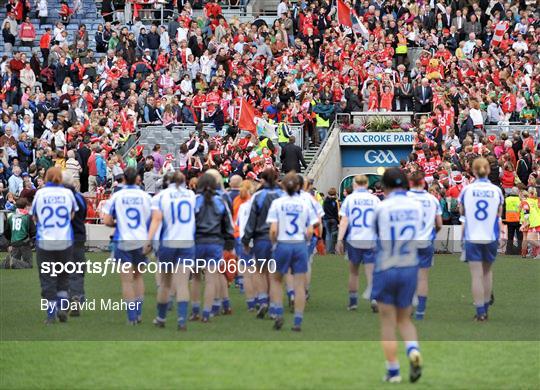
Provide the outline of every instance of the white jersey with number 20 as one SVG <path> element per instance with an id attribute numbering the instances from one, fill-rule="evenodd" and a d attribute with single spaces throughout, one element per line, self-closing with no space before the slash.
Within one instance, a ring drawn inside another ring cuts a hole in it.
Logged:
<path id="1" fill-rule="evenodd" d="M 348 228 L 346 239 L 347 243 L 353 247 L 367 249 L 375 247 L 376 236 L 373 225 L 375 214 L 375 207 L 380 203 L 380 199 L 376 196 L 372 194 L 366 189 L 358 189 L 346 197 L 340 210 L 340 216 L 347 216 Z"/>

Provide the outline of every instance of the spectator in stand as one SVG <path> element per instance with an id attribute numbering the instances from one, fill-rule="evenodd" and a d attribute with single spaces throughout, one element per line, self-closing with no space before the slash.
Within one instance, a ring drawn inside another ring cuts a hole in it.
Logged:
<path id="1" fill-rule="evenodd" d="M 417 112 L 428 113 L 432 111 L 432 107 L 433 93 L 432 89 L 427 78 L 422 78 L 421 85 L 416 88 L 415 93 L 416 105 L 417 103 L 416 110 Z"/>
<path id="2" fill-rule="evenodd" d="M 333 187 L 328 190 L 327 196 L 324 199 L 322 206 L 324 211 L 323 222 L 324 228 L 326 253 L 331 254 L 335 253 L 335 245 L 338 237 L 339 217 L 339 201 L 337 198 L 337 189 Z"/>
<path id="3" fill-rule="evenodd" d="M 34 41 L 36 37 L 36 33 L 35 28 L 31 22 L 29 17 L 26 17 L 25 21 L 21 24 L 19 31 L 19 35 L 20 39 L 23 44 L 23 45 L 32 47 L 33 45 L 33 41 Z"/>
<path id="4" fill-rule="evenodd" d="M 6 19 L 3 24 L 2 31 L 2 37 L 3 35 L 5 53 L 9 56 L 12 54 L 13 49 L 14 45 L 15 47 L 16 35 L 14 35 L 12 31 L 11 22 Z"/>

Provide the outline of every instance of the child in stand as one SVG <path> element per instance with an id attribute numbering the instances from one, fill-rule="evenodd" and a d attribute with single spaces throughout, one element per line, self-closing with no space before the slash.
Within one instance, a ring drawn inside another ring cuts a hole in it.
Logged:
<path id="1" fill-rule="evenodd" d="M 28 202 L 26 198 L 20 198 L 15 202 L 16 210 L 8 216 L 5 234 L 6 238 L 10 241 L 10 245 L 8 249 L 8 255 L 4 263 L 2 268 L 20 269 L 33 268 L 32 241 L 36 234 L 36 227 L 34 222 L 28 213 Z"/>

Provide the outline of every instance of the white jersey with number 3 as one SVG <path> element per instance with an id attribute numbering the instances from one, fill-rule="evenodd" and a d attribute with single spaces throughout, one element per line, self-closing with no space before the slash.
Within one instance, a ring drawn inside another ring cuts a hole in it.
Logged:
<path id="1" fill-rule="evenodd" d="M 292 196 L 285 196 L 274 200 L 270 207 L 266 221 L 269 224 L 276 222 L 278 223 L 278 235 L 277 240 L 283 242 L 305 242 L 306 238 L 305 236 L 308 226 L 312 226 L 318 222 L 318 218 L 311 204 L 306 203 L 304 198 L 298 195 Z"/>
<path id="2" fill-rule="evenodd" d="M 170 248 L 189 248 L 194 245 L 195 231 L 195 201 L 196 197 L 193 191 L 182 187 L 177 187 L 176 184 L 172 184 L 166 189 L 161 191 L 152 198 L 152 210 L 162 211 L 163 216 L 160 234 L 160 244 L 165 247 Z"/>
<path id="3" fill-rule="evenodd" d="M 353 247 L 366 249 L 375 247 L 376 234 L 373 229 L 373 225 L 375 213 L 375 207 L 380 203 L 380 199 L 376 196 L 372 194 L 366 189 L 358 189 L 346 197 L 340 210 L 340 215 L 346 217 L 348 222 L 348 229 L 346 239 L 347 243 Z"/>
<path id="4" fill-rule="evenodd" d="M 464 209 L 465 224 L 464 229 L 464 240 L 468 242 L 477 243 L 490 243 L 499 239 L 499 208 L 504 201 L 504 197 L 500 188 L 494 185 L 486 179 L 477 179 L 462 190 L 459 200 Z"/>
<path id="5" fill-rule="evenodd" d="M 114 241 L 118 242 L 118 248 L 122 250 L 132 250 L 142 248 L 145 244 L 148 237 L 148 230 L 151 214 L 151 196 L 136 186 L 125 186 L 120 190 L 113 194 L 104 207 L 104 213 L 113 217 L 116 221 L 116 228 L 114 236 Z"/>

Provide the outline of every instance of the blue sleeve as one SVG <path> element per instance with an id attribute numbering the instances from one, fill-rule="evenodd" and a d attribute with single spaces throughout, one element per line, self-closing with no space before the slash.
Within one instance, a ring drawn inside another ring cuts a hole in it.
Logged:
<path id="1" fill-rule="evenodd" d="M 31 150 L 27 148 L 24 142 L 19 142 L 19 146 L 23 153 L 28 156 L 32 154 Z"/>

